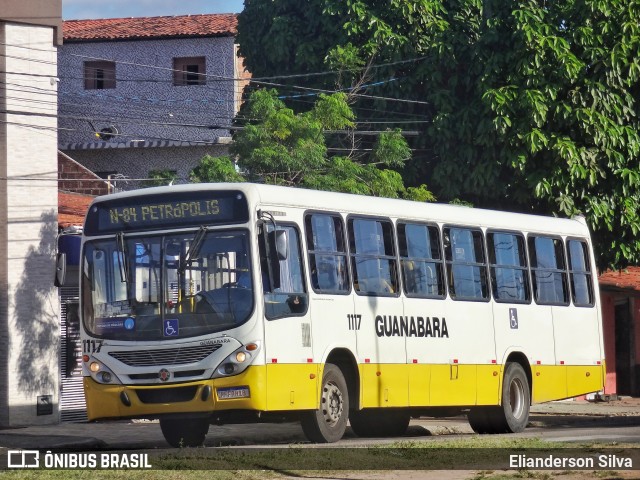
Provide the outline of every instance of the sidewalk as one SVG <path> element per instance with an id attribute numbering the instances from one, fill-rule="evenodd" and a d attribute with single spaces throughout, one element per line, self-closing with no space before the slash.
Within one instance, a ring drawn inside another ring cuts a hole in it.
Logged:
<path id="1" fill-rule="evenodd" d="M 57 425 L 24 427 L 0 429 L 0 448 L 19 449 L 68 449 L 77 451 L 100 450 L 157 449 L 168 448 L 157 421 L 135 421 L 124 420 L 107 422 L 64 423 Z M 211 426 L 205 446 L 306 443 L 306 441 L 299 424 L 294 423 L 286 424 L 259 424 Z M 536 405 L 531 408 L 531 416 L 561 417 L 566 416 L 613 416 L 617 417 L 632 416 L 640 416 L 640 398 L 625 398 L 609 402 L 590 402 L 583 400 L 559 401 Z M 432 425 L 440 420 L 426 417 L 411 423 Z M 470 433 L 465 417 L 456 417 L 457 423 L 465 426 L 459 433 Z"/>
<path id="2" fill-rule="evenodd" d="M 607 402 L 592 402 L 584 400 L 570 400 L 558 401 L 535 405 L 531 407 L 531 414 L 570 415 L 603 416 L 640 416 L 640 398 L 624 397 L 618 400 Z"/>

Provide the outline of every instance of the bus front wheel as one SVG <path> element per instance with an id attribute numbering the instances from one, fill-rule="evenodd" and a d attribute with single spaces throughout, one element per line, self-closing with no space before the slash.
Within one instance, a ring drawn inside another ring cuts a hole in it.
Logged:
<path id="1" fill-rule="evenodd" d="M 335 364 L 326 364 L 324 368 L 320 401 L 320 408 L 316 410 L 303 412 L 301 418 L 301 424 L 304 434 L 312 443 L 333 443 L 341 439 L 346 429 L 349 411 L 349 402 L 347 384 L 341 371 Z"/>
<path id="2" fill-rule="evenodd" d="M 200 418 L 196 419 L 160 419 L 160 427 L 166 441 L 174 448 L 189 447 L 195 447 L 202 446 L 209 429 L 208 419 Z"/>

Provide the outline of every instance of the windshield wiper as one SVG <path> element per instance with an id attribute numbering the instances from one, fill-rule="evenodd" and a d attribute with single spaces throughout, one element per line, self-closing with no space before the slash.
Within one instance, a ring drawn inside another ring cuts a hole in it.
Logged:
<path id="1" fill-rule="evenodd" d="M 116 233 L 116 241 L 118 253 L 117 257 L 120 274 L 122 283 L 126 283 L 127 287 L 129 287 L 130 280 L 129 275 L 129 267 L 127 249 L 125 240 L 123 232 Z"/>
<path id="2" fill-rule="evenodd" d="M 204 240 L 208 231 L 207 227 L 202 226 L 195 235 L 184 257 L 184 261 L 182 261 L 179 268 L 179 272 L 183 274 L 187 267 L 191 265 L 191 264 L 198 255 L 204 242 Z"/>

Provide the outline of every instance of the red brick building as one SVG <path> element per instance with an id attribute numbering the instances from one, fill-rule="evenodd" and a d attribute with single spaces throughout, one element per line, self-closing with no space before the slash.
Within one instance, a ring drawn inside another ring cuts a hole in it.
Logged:
<path id="1" fill-rule="evenodd" d="M 75 225 L 82 225 L 88 207 L 95 196 L 102 195 L 109 193 L 109 186 L 107 182 L 96 175 L 62 152 L 58 152 L 58 225 L 60 229 Z"/>
<path id="2" fill-rule="evenodd" d="M 629 267 L 619 271 L 607 271 L 599 277 L 602 304 L 603 326 L 607 372 L 605 394 L 631 395 L 636 396 L 640 395 L 640 368 L 637 364 L 640 360 L 640 267 Z"/>

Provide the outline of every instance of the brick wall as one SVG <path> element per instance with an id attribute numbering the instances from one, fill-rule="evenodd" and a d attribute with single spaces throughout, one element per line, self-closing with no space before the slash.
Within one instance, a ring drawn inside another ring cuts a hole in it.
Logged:
<path id="1" fill-rule="evenodd" d="M 58 151 L 58 188 L 62 191 L 95 196 L 108 194 L 109 190 L 108 183 L 64 153 Z"/>

